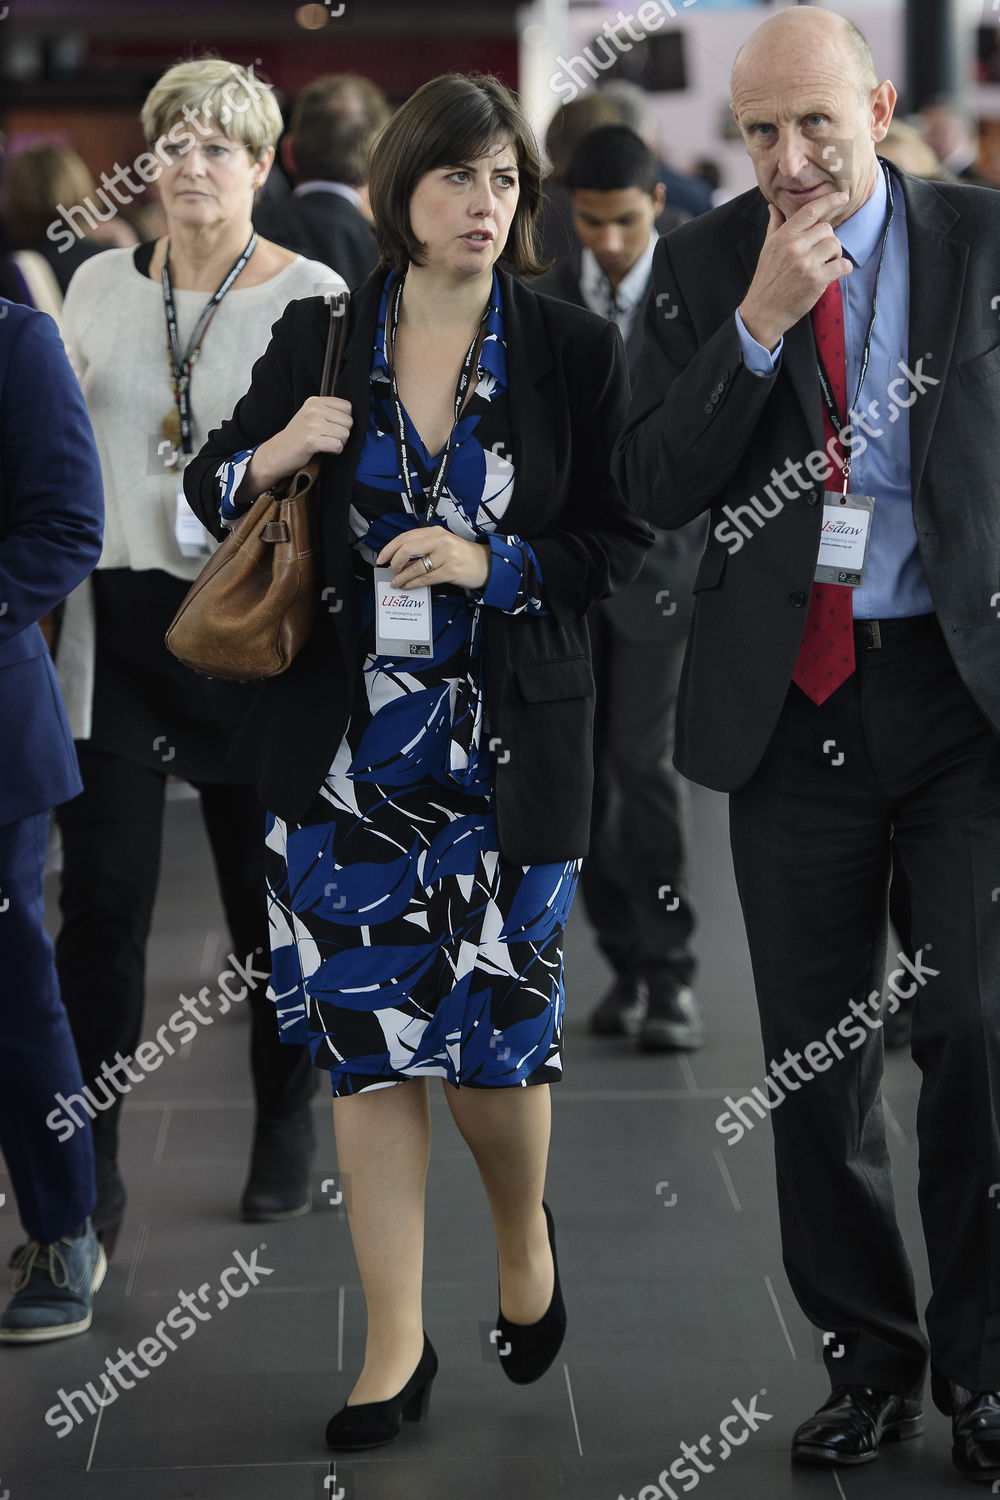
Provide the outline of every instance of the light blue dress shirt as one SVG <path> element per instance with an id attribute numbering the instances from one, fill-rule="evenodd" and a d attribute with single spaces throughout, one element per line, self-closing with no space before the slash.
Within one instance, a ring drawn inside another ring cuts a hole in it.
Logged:
<path id="1" fill-rule="evenodd" d="M 920 398 L 920 350 L 909 365 L 909 274 L 905 203 L 899 182 L 893 182 L 894 212 L 878 287 L 878 304 L 864 384 L 853 409 L 852 429 L 857 438 L 851 461 L 850 491 L 874 496 L 874 509 L 864 583 L 852 590 L 855 619 L 911 616 L 932 612 L 933 604 L 917 546 L 910 486 L 909 407 Z M 885 174 L 881 169 L 870 197 L 835 231 L 855 269 L 839 281 L 843 299 L 848 393 L 853 398 L 858 381 L 888 208 Z M 772 354 L 749 336 L 737 311 L 736 322 L 744 361 L 751 370 L 768 374 L 778 365 L 782 344 Z M 923 376 L 935 376 L 932 363 L 925 363 Z M 818 377 L 816 399 L 821 402 Z"/>

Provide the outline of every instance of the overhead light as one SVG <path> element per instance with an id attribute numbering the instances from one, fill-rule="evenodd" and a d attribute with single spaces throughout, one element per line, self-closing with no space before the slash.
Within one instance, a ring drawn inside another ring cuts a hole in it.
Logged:
<path id="1" fill-rule="evenodd" d="M 325 5 L 317 3 L 308 3 L 299 6 L 295 12 L 295 21 L 302 28 L 308 30 L 316 30 L 321 29 L 327 25 L 329 20 L 329 14 Z"/>

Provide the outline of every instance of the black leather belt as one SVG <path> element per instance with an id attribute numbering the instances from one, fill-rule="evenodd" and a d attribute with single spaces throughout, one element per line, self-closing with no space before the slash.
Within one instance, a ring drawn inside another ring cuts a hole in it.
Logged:
<path id="1" fill-rule="evenodd" d="M 869 650 L 911 641 L 932 634 L 937 627 L 937 618 L 934 612 L 912 617 L 891 618 L 880 620 L 855 620 L 853 626 L 855 650 Z"/>

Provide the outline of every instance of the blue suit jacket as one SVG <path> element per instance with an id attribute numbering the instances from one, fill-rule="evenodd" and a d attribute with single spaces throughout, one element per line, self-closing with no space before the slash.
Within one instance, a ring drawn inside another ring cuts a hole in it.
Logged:
<path id="1" fill-rule="evenodd" d="M 37 621 L 61 601 L 90 573 L 100 556 L 103 526 L 103 488 L 96 446 L 83 398 L 53 321 L 44 313 L 0 299 L 0 827 L 53 807 L 79 793 L 81 786 L 76 758 L 54 669 Z"/>

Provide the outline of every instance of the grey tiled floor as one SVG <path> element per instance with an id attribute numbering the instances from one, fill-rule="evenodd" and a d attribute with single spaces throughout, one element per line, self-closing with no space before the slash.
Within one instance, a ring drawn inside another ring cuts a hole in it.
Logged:
<path id="1" fill-rule="evenodd" d="M 236 1217 L 251 1122 L 244 1014 L 222 1016 L 131 1093 L 125 1111 L 123 1164 L 131 1199 L 119 1247 L 87 1336 L 30 1350 L 0 1348 L 0 1500 L 182 1500 L 319 1500 L 620 1500 L 654 1500 L 696 1488 L 684 1475 L 662 1488 L 656 1478 L 705 1434 L 716 1434 L 697 1484 L 706 1500 L 782 1500 L 837 1495 L 897 1500 L 962 1494 L 968 1486 L 951 1470 L 947 1422 L 929 1408 L 924 1438 L 886 1451 L 876 1464 L 844 1473 L 790 1469 L 789 1433 L 823 1398 L 827 1387 L 815 1333 L 798 1314 L 783 1276 L 777 1236 L 769 1128 L 763 1124 L 730 1149 L 712 1125 L 725 1095 L 758 1082 L 763 1068 L 744 939 L 731 876 L 723 799 L 695 790 L 694 890 L 701 917 L 699 990 L 710 1038 L 704 1050 L 688 1057 L 640 1057 L 628 1042 L 601 1042 L 587 1035 L 584 1018 L 608 979 L 578 906 L 569 929 L 565 1080 L 556 1089 L 548 1196 L 556 1215 L 570 1330 L 559 1362 L 538 1385 L 519 1389 L 503 1380 L 488 1340 L 496 1308 L 495 1260 L 486 1201 L 442 1100 L 432 1090 L 435 1139 L 428 1195 L 425 1319 L 441 1360 L 428 1424 L 407 1427 L 393 1446 L 330 1467 L 322 1430 L 350 1387 L 363 1344 L 364 1314 L 346 1220 L 321 1184 L 337 1173 L 329 1103 L 317 1095 L 316 1209 L 305 1219 L 259 1229 Z M 151 954 L 146 1035 L 223 968 L 226 945 L 195 802 L 170 802 L 162 890 Z M 131 1390 L 61 1439 L 43 1417 L 59 1396 L 99 1377 L 105 1358 L 150 1336 L 185 1292 L 207 1283 L 211 1316 Z M 888 1059 L 886 1083 L 900 1214 L 924 1296 L 927 1276 L 916 1213 L 913 1129 L 917 1074 L 908 1056 Z M 219 1278 L 237 1251 L 270 1271 L 255 1289 L 220 1307 Z M 722 1460 L 718 1424 L 755 1396 L 760 1428 Z M 16 1219 L 0 1216 L 1 1250 L 17 1239 Z"/>

